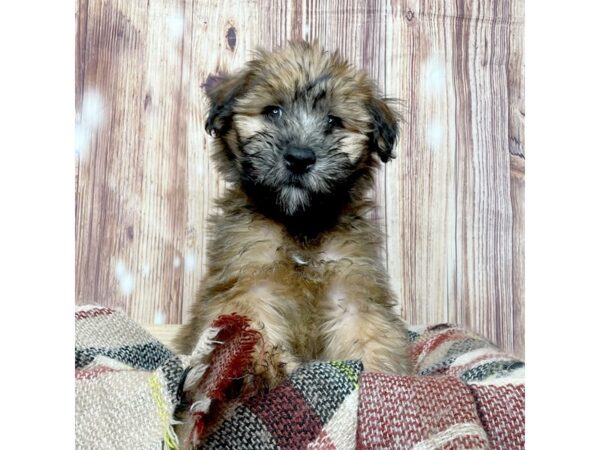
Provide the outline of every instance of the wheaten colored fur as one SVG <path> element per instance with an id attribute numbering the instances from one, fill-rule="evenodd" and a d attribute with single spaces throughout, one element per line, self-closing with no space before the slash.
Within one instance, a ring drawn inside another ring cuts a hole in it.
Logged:
<path id="1" fill-rule="evenodd" d="M 208 270 L 192 310 L 192 318 L 177 338 L 178 351 L 189 354 L 202 330 L 219 315 L 236 312 L 250 317 L 255 327 L 263 333 L 270 357 L 265 368 L 255 367 L 271 386 L 302 362 L 317 359 L 362 359 L 367 369 L 401 373 L 410 372 L 406 329 L 395 311 L 395 300 L 380 258 L 381 232 L 365 217 L 370 205 L 363 198 L 372 181 L 372 173 L 378 164 L 374 155 L 385 162 L 390 158 L 398 130 L 397 117 L 364 74 L 348 65 L 337 53 L 327 54 L 317 45 L 302 42 L 273 53 L 261 52 L 237 74 L 222 78 L 207 87 L 212 109 L 206 126 L 214 137 L 214 156 L 220 170 L 232 184 L 219 203 L 219 212 L 211 220 L 211 238 L 208 253 Z M 289 173 L 281 156 L 291 144 L 313 149 L 317 161 L 306 173 L 296 176 Z"/>

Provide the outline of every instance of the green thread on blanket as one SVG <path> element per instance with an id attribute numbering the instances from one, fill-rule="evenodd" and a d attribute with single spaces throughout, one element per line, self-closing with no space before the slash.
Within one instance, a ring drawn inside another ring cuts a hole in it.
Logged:
<path id="1" fill-rule="evenodd" d="M 177 439 L 170 424 L 170 416 L 165 403 L 161 394 L 161 388 L 158 376 L 155 372 L 149 379 L 149 383 L 151 390 L 152 396 L 157 407 L 163 428 L 163 440 L 168 450 L 178 450 L 179 446 L 178 445 Z"/>
<path id="2" fill-rule="evenodd" d="M 354 388 L 358 388 L 358 374 L 347 364 L 342 361 L 330 361 L 329 364 L 340 371 L 348 380 L 352 384 Z"/>

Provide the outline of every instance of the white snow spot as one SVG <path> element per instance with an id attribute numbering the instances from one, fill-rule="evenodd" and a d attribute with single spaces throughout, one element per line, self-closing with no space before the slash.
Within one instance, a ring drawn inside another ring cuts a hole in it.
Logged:
<path id="1" fill-rule="evenodd" d="M 126 273 L 119 281 L 119 283 L 120 289 L 123 294 L 127 296 L 130 295 L 133 290 L 134 282 L 133 277 L 130 273 Z"/>
<path id="2" fill-rule="evenodd" d="M 157 325 L 161 325 L 165 324 L 166 320 L 166 317 L 164 313 L 160 310 L 159 310 L 155 312 L 154 319 L 154 324 Z"/>
<path id="3" fill-rule="evenodd" d="M 185 23 L 184 17 L 182 13 L 178 11 L 167 16 L 166 20 L 168 29 L 171 34 L 173 38 L 179 39 L 183 36 Z"/>
<path id="4" fill-rule="evenodd" d="M 80 155 L 80 156 L 84 156 L 87 152 L 89 144 L 90 135 L 89 128 L 83 127 L 81 123 L 75 124 L 75 147 L 76 153 Z"/>
<path id="5" fill-rule="evenodd" d="M 147 263 L 146 263 L 142 265 L 141 271 L 143 276 L 146 277 L 150 274 L 150 265 Z"/>
<path id="6" fill-rule="evenodd" d="M 303 32 L 304 39 L 308 40 L 309 39 L 310 31 L 310 26 L 308 23 L 304 23 L 302 32 Z"/>
<path id="7" fill-rule="evenodd" d="M 192 272 L 195 267 L 195 258 L 194 254 L 190 253 L 189 253 L 185 255 L 185 260 L 184 264 L 186 272 Z"/>
<path id="8" fill-rule="evenodd" d="M 446 82 L 446 72 L 443 60 L 437 57 L 432 57 L 425 63 L 424 74 L 424 88 L 426 93 L 430 95 L 441 93 L 444 89 Z"/>
<path id="9" fill-rule="evenodd" d="M 105 114 L 105 108 L 103 99 L 100 93 L 93 89 L 84 91 L 79 120 L 75 125 L 75 147 L 76 152 L 81 158 L 85 157 L 89 149 L 93 135 L 104 120 Z"/>
<path id="10" fill-rule="evenodd" d="M 426 139 L 428 146 L 431 151 L 438 151 L 443 144 L 444 138 L 444 129 L 439 122 L 433 122 L 427 127 L 426 134 Z"/>
<path id="11" fill-rule="evenodd" d="M 181 258 L 179 256 L 175 256 L 173 262 L 173 267 L 175 268 L 179 268 L 181 264 Z"/>
<path id="12" fill-rule="evenodd" d="M 115 267 L 115 273 L 118 278 L 122 277 L 126 272 L 126 269 L 124 264 L 122 260 L 118 260 Z"/>
<path id="13" fill-rule="evenodd" d="M 133 276 L 129 270 L 121 260 L 118 260 L 115 267 L 115 274 L 117 278 L 119 286 L 119 289 L 122 294 L 127 296 L 130 295 L 133 290 L 134 284 L 134 280 Z"/>
<path id="14" fill-rule="evenodd" d="M 97 128 L 102 123 L 104 116 L 104 108 L 103 99 L 99 92 L 95 90 L 89 90 L 84 93 L 81 112 L 83 120 L 92 128 Z"/>

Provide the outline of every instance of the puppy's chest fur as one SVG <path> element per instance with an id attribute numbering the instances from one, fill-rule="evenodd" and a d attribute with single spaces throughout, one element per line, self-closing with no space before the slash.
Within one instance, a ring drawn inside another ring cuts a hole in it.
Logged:
<path id="1" fill-rule="evenodd" d="M 283 225 L 264 216 L 236 201 L 224 201 L 222 205 L 222 213 L 212 219 L 213 232 L 209 250 L 209 262 L 207 282 L 211 288 L 207 301 L 213 301 L 218 292 L 237 290 L 248 293 L 253 306 L 272 313 L 272 324 L 285 324 L 286 341 L 291 343 L 291 351 L 303 360 L 312 360 L 322 353 L 325 344 L 320 333 L 325 321 L 336 315 L 340 320 L 352 313 L 345 299 L 352 283 L 361 284 L 360 273 L 370 276 L 383 273 L 378 253 L 381 240 L 379 231 L 358 215 L 351 213 L 342 216 L 336 226 L 312 239 L 304 239 L 291 235 Z M 372 292 L 374 302 L 387 297 L 377 292 Z M 351 280 L 346 278 L 350 273 L 354 274 Z M 379 280 L 383 288 L 386 280 Z"/>

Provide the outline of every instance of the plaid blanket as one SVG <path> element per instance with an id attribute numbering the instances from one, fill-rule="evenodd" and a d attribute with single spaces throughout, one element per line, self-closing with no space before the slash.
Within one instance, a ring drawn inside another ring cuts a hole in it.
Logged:
<path id="1" fill-rule="evenodd" d="M 301 367 L 282 384 L 264 396 L 243 397 L 235 403 L 222 401 L 229 385 L 244 373 L 247 353 L 261 338 L 240 315 L 223 317 L 203 334 L 192 356 L 175 355 L 140 327 L 117 311 L 101 307 L 82 307 L 76 313 L 76 435 L 77 449 L 148 449 L 188 447 L 216 449 L 470 449 L 474 448 L 513 449 L 524 448 L 524 364 L 475 334 L 447 324 L 411 328 L 412 356 L 418 373 L 413 377 L 363 371 L 360 361 L 312 362 Z M 184 432 L 185 440 L 179 441 L 173 430 L 177 408 L 185 395 L 193 401 L 185 407 L 196 423 Z"/>
<path id="2" fill-rule="evenodd" d="M 81 449 L 146 449 L 177 448 L 172 419 L 175 407 L 178 402 L 178 387 L 186 362 L 175 355 L 142 328 L 117 311 L 102 307 L 82 307 L 75 313 L 76 335 L 75 348 L 76 430 L 76 448 Z"/>

